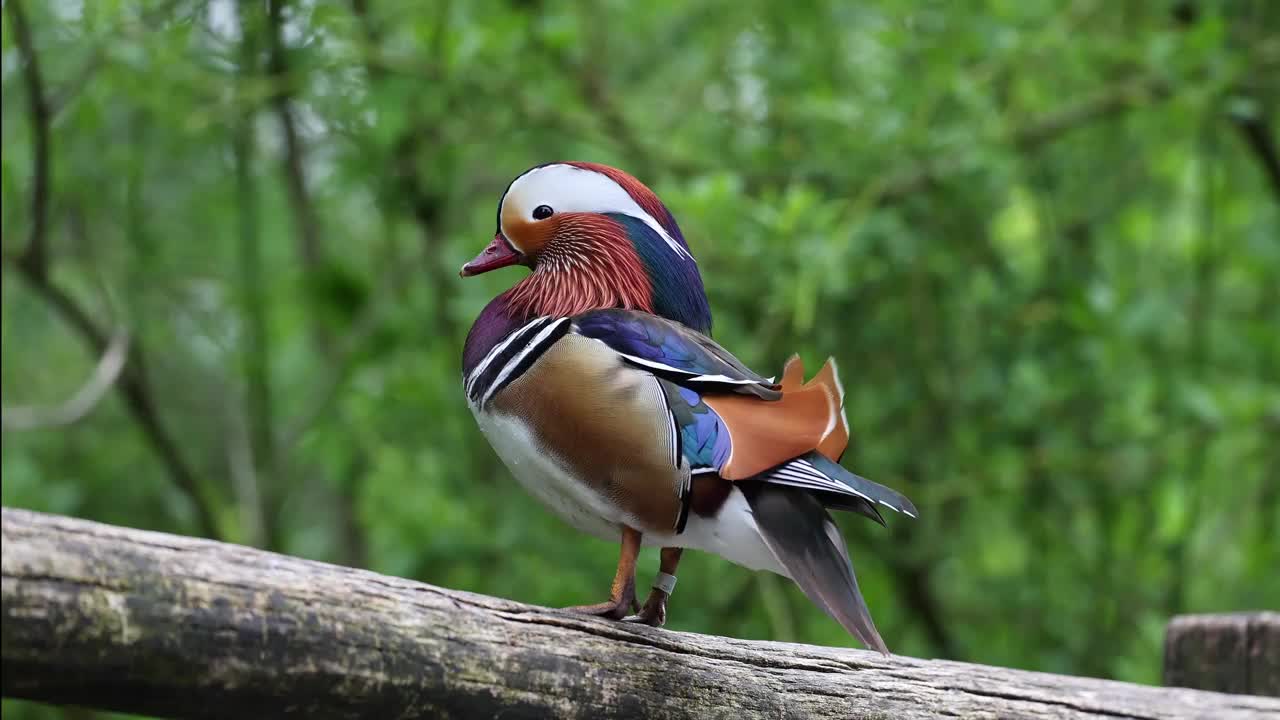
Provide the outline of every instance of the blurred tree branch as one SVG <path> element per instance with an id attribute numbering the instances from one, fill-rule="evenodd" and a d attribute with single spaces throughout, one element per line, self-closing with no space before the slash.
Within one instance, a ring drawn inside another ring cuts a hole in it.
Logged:
<path id="1" fill-rule="evenodd" d="M 931 268 L 921 263 L 912 268 L 907 291 L 915 325 L 912 347 L 916 381 L 921 397 L 910 405 L 908 422 L 918 423 L 920 436 L 940 438 L 953 432 L 955 397 L 940 388 L 930 373 L 932 357 L 950 358 L 951 329 L 945 321 L 943 289 Z M 949 614 L 930 581 L 937 550 L 910 541 L 921 530 L 896 522 L 891 531 L 896 547 L 917 547 L 916 553 L 892 553 L 888 562 L 899 594 L 920 620 L 935 651 L 945 658 L 957 658 L 961 655 L 946 621 Z M 925 488 L 931 471 L 927 456 L 916 454 L 909 459 L 902 473 L 908 488 Z M 934 462 L 933 467 L 947 467 L 946 459 Z M 946 518 L 949 513 L 939 512 L 939 518 Z"/>
<path id="2" fill-rule="evenodd" d="M 898 595 L 922 624 L 935 653 L 943 659 L 955 659 L 961 656 L 946 624 L 947 613 L 933 589 L 930 578 L 931 566 L 921 561 L 908 562 L 890 559 L 889 566 L 893 574 Z"/>
<path id="3" fill-rule="evenodd" d="M 1268 56 L 1264 54 L 1263 60 L 1259 62 L 1253 77 L 1248 78 L 1238 92 L 1247 105 L 1229 113 L 1230 119 L 1254 157 L 1269 183 L 1273 197 L 1280 204 L 1280 150 L 1276 143 L 1274 117 L 1264 100 L 1264 94 L 1259 87 L 1248 87 L 1249 82 L 1261 86 L 1258 78 L 1273 77 L 1280 69 L 1280 53 L 1274 51 L 1280 49 L 1278 44 Z"/>
<path id="4" fill-rule="evenodd" d="M 1201 149 L 1202 196 L 1198 216 L 1198 243 L 1193 263 L 1190 293 L 1185 311 L 1187 319 L 1187 364 L 1195 377 L 1202 378 L 1211 371 L 1214 349 L 1212 325 L 1219 293 L 1222 252 L 1217 238 L 1218 218 L 1215 170 L 1219 167 L 1216 132 L 1206 129 Z M 1178 479 L 1189 506 L 1197 509 L 1203 506 L 1204 492 L 1202 479 L 1216 430 L 1215 424 L 1184 409 L 1186 415 L 1187 439 L 1183 448 L 1186 472 Z M 1168 543 L 1166 554 L 1169 564 L 1164 605 L 1171 616 L 1187 610 L 1188 579 L 1194 574 L 1192 539 L 1183 533 Z"/>
<path id="5" fill-rule="evenodd" d="M 1229 112 L 1229 118 L 1256 159 L 1263 173 L 1270 184 L 1272 193 L 1280 203 L 1280 152 L 1277 148 L 1268 111 L 1258 103 L 1257 107 Z M 1199 4 L 1193 0 L 1179 0 L 1171 10 L 1175 23 L 1184 28 L 1190 28 L 1200 20 Z M 1244 92 L 1243 96 L 1250 102 L 1257 103 L 1257 98 L 1253 97 L 1253 93 Z M 1258 74 L 1265 75 L 1267 62 Z"/>
<path id="6" fill-rule="evenodd" d="M 311 337 L 318 354 L 326 359 L 332 380 L 322 383 L 318 402 L 308 406 L 296 421 L 285 428 L 278 441 L 271 439 L 269 460 L 274 476 L 268 502 L 269 528 L 276 530 L 268 534 L 269 547 L 282 547 L 278 529 L 283 501 L 282 481 L 290 475 L 288 455 L 302 435 L 318 421 L 347 377 L 367 334 L 377 327 L 380 316 L 372 307 L 375 303 L 366 297 L 354 310 L 355 314 L 341 338 L 335 338 L 329 327 L 326 310 L 334 303 L 331 287 L 322 284 L 334 279 L 336 270 L 326 253 L 315 202 L 307 183 L 306 150 L 297 126 L 295 91 L 299 81 L 294 75 L 285 38 L 285 0 L 267 0 L 266 34 L 268 46 L 267 70 L 275 88 L 270 99 L 285 141 L 283 169 L 297 237 L 300 258 L 307 274 L 308 300 L 311 312 Z M 358 441 L 353 448 L 354 457 L 345 467 L 337 484 L 340 496 L 335 504 L 345 533 L 352 537 L 358 524 L 353 514 L 356 503 L 349 490 L 355 485 L 350 475 L 367 466 L 367 449 Z M 342 545 L 343 561 L 355 565 L 365 564 L 363 540 L 355 541 L 349 536 Z M 335 413 L 334 422 L 342 426 L 350 423 L 340 407 Z M 254 57 L 251 35 L 245 34 L 246 58 Z M 242 10 L 242 18 L 249 18 L 248 10 Z"/>
<path id="7" fill-rule="evenodd" d="M 106 350 L 88 379 L 71 397 L 59 405 L 51 407 L 24 406 L 3 408 L 2 425 L 5 430 L 30 430 L 69 425 L 79 421 L 93 410 L 115 383 L 125 365 L 128 353 L 129 338 L 127 333 L 118 330 L 113 336 Z"/>
<path id="8" fill-rule="evenodd" d="M 104 36 L 111 39 L 99 41 L 88 51 L 78 70 L 70 75 L 71 79 L 63 83 L 61 88 L 50 92 L 47 103 L 51 117 L 56 118 L 108 63 L 107 42 L 119 42 L 129 31 L 128 26 L 113 28 L 113 32 Z M 185 0 L 167 0 L 151 7 L 141 8 L 137 20 L 145 32 L 155 32 L 156 24 L 162 20 L 171 18 L 177 8 Z"/>
<path id="9" fill-rule="evenodd" d="M 198 533 L 215 538 L 223 537 L 214 512 L 217 501 L 208 495 L 183 456 L 176 441 L 162 421 L 146 374 L 142 346 L 136 341 L 129 353 L 128 362 L 123 369 L 115 386 L 120 390 L 127 408 L 164 467 L 173 483 L 194 504 Z M 97 356 L 107 355 L 110 346 L 107 336 L 69 292 L 52 282 L 48 275 L 37 274 L 25 266 L 10 260 L 31 288 L 47 302 L 76 330 Z"/>
<path id="10" fill-rule="evenodd" d="M 1171 89 L 1166 82 L 1154 75 L 1125 80 L 1064 104 L 1058 108 L 1028 121 L 1008 134 L 1008 142 L 1024 152 L 1037 149 L 1076 130 L 1125 111 L 1170 98 Z M 873 192 L 873 203 L 879 207 L 897 204 L 970 168 L 972 164 L 966 156 L 945 156 L 890 174 Z"/>
<path id="11" fill-rule="evenodd" d="M 424 260 L 427 266 L 433 292 L 434 321 L 438 332 L 447 337 L 456 336 L 456 325 L 447 312 L 446 295 L 452 273 L 446 272 L 440 262 L 440 254 L 445 197 L 422 182 L 416 169 L 423 144 L 429 140 L 440 140 L 440 130 L 414 101 L 407 111 L 409 119 L 404 128 L 390 143 L 391 153 L 390 161 L 395 190 L 401 204 L 407 207 L 421 234 Z M 384 83 L 389 75 L 387 66 L 377 59 L 381 54 L 382 28 L 368 0 L 351 0 L 352 10 L 358 20 L 367 46 L 364 54 L 366 71 L 372 83 Z M 445 35 L 451 4 L 448 0 L 439 4 L 430 45 L 431 57 L 425 68 L 428 78 L 447 88 L 441 77 Z"/>
<path id="12" fill-rule="evenodd" d="M 334 338 L 327 353 L 324 376 L 313 384 L 305 407 L 280 427 L 275 447 L 281 464 L 332 406 L 369 341 L 384 325 L 390 305 L 375 298 L 363 304 L 339 338 Z M 439 201 L 421 187 L 413 161 L 423 131 L 418 120 L 392 142 L 398 148 L 393 163 L 393 176 L 396 181 L 399 195 L 411 206 L 411 212 L 430 246 L 439 236 Z M 352 6 L 366 39 L 365 66 L 371 80 L 382 81 L 389 76 L 388 66 L 376 58 L 381 37 L 380 29 L 366 0 L 352 0 Z M 375 285 L 390 294 L 405 286 L 417 269 L 410 263 L 396 263 Z M 436 304 L 440 307 L 438 323 L 447 322 L 447 314 L 443 313 L 443 284 L 435 284 Z M 367 459 L 356 458 L 349 467 L 353 473 L 367 465 Z M 353 526 L 353 519 L 345 518 L 343 522 Z M 437 264 L 434 258 L 429 258 L 429 263 Z"/>
<path id="13" fill-rule="evenodd" d="M 238 216 L 238 248 L 242 303 L 241 311 L 246 320 L 247 329 L 245 347 L 242 355 L 245 377 L 245 423 L 238 414 L 234 429 L 248 431 L 230 433 L 231 438 L 243 441 L 228 446 L 233 468 L 238 468 L 241 510 L 246 519 L 246 535 L 250 544 L 264 544 L 272 536 L 271 529 L 277 521 L 268 505 L 272 488 L 262 489 L 263 472 L 277 467 L 273 390 L 271 375 L 271 337 L 268 331 L 268 300 L 264 285 L 261 239 L 259 232 L 259 190 L 255 173 L 254 107 L 249 107 L 235 124 L 232 138 L 236 189 L 236 208 Z M 241 77 L 252 78 L 258 75 L 258 32 L 251 16 L 242 9 L 239 18 L 241 28 L 240 71 Z"/>
<path id="14" fill-rule="evenodd" d="M 1074 130 L 1125 111 L 1148 106 L 1154 103 L 1169 99 L 1172 95 L 1172 87 L 1163 79 L 1152 74 L 1123 80 L 1065 104 L 1032 120 L 1014 131 L 1010 137 L 1011 142 L 1023 151 L 1033 150 Z"/>
<path id="15" fill-rule="evenodd" d="M 594 109 L 607 132 L 622 148 L 633 168 L 632 174 L 652 183 L 658 176 L 653 151 L 643 143 L 626 114 L 615 100 L 604 71 L 608 64 L 597 62 L 573 62 L 564 51 L 542 44 L 543 51 L 557 58 L 565 72 L 572 78 L 586 106 Z M 598 16 L 601 7 L 593 3 L 582 3 L 578 5 L 584 14 L 583 25 L 597 29 L 588 35 L 593 44 L 584 51 L 588 58 L 608 57 L 610 27 L 607 20 Z M 669 172 L 675 171 L 680 163 L 676 158 L 664 157 L 659 160 Z M 534 33 L 541 40 L 542 34 Z"/>
<path id="16" fill-rule="evenodd" d="M 268 72 L 274 82 L 270 100 L 278 119 L 285 144 L 284 171 L 289 200 L 296 228 L 301 258 L 308 271 L 315 272 L 324 266 L 325 260 L 317 217 L 307 186 L 305 164 L 305 151 L 298 131 L 292 97 L 295 81 L 291 74 L 284 38 L 283 17 L 286 0 L 268 0 L 267 40 L 268 44 Z M 318 325 L 315 330 L 320 338 L 326 334 Z"/>
<path id="17" fill-rule="evenodd" d="M 89 82 L 102 66 L 104 62 L 104 50 L 100 47 L 95 47 L 90 52 L 88 57 L 69 81 L 55 94 L 48 101 L 49 112 L 52 117 L 56 117 L 80 92 Z"/>
<path id="18" fill-rule="evenodd" d="M 315 207 L 307 183 L 306 152 L 296 123 L 294 94 L 298 80 L 293 76 L 284 34 L 286 0 L 267 0 L 265 17 L 261 23 L 252 3 L 240 5 L 242 74 L 252 77 L 258 73 L 258 48 L 256 40 L 261 31 L 267 46 L 266 72 L 273 87 L 268 100 L 279 125 L 284 147 L 280 170 L 285 180 L 287 202 L 292 218 L 298 258 L 304 271 L 305 299 L 310 318 L 309 333 L 316 356 L 333 363 L 334 341 L 324 317 L 324 304 L 330 300 L 319 291 L 329 268 Z M 250 165 L 253 147 L 252 125 L 256 107 L 247 108 L 237 143 L 237 170 L 241 210 L 242 273 L 248 296 L 245 311 L 255 331 L 248 361 L 254 365 L 250 378 L 252 438 L 262 457 L 254 466 L 268 469 L 269 476 L 260 495 L 263 508 L 264 542 L 267 548 L 282 549 L 284 538 L 281 527 L 292 462 L 287 453 L 288 444 L 277 442 L 269 397 L 269 351 L 265 329 L 265 301 L 260 274 L 256 205 L 252 190 L 253 178 Z"/>
<path id="19" fill-rule="evenodd" d="M 1232 121 L 1239 131 L 1247 145 L 1253 154 L 1270 184 L 1272 193 L 1278 203 L 1280 203 L 1280 153 L 1268 117 L 1260 107 L 1256 112 L 1248 115 L 1239 114 L 1232 116 Z"/>
<path id="20" fill-rule="evenodd" d="M 584 105 L 593 110 L 592 116 L 599 118 L 596 129 L 603 128 L 609 141 L 620 147 L 627 160 L 628 171 L 645 182 L 655 182 L 660 170 L 678 175 L 693 175 L 703 169 L 669 153 L 663 153 L 643 141 L 625 112 L 615 99 L 603 64 L 575 60 L 564 47 L 547 42 L 543 32 L 536 26 L 530 29 L 529 37 L 536 52 L 552 59 L 560 74 L 569 81 Z M 599 8 L 592 3 L 578 4 L 583 26 L 597 28 L 590 36 L 592 46 L 583 50 L 587 58 L 607 57 L 609 53 L 609 23 L 598 16 Z M 512 0 L 511 6 L 534 20 L 543 13 L 543 0 Z"/>
<path id="21" fill-rule="evenodd" d="M 47 229 L 50 186 L 50 137 L 51 115 L 45 92 L 39 63 L 22 1 L 13 0 L 4 4 L 10 18 L 14 38 L 24 65 L 23 71 L 33 138 L 32 148 L 33 182 L 30 201 L 32 216 L 32 223 L 26 246 L 17 260 L 18 265 L 29 275 L 43 277 L 47 274 Z"/>
<path id="22" fill-rule="evenodd" d="M 108 357 L 111 353 L 111 343 L 106 334 L 69 292 L 54 282 L 50 273 L 47 246 L 50 184 L 50 115 L 38 62 L 21 0 L 6 2 L 24 71 L 33 137 L 33 160 L 34 176 L 30 207 L 32 227 L 26 247 L 16 258 L 5 257 L 34 291 L 53 307 L 90 347 L 97 357 Z M 166 469 L 173 483 L 194 505 L 199 532 L 210 537 L 221 537 L 213 508 L 215 504 L 208 498 L 182 455 L 177 443 L 162 422 L 146 376 L 141 344 L 135 341 L 116 383 L 131 414 Z"/>

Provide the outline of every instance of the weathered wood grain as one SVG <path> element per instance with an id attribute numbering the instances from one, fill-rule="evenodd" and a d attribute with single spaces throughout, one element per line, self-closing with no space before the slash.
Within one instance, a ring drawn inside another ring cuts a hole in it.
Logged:
<path id="1" fill-rule="evenodd" d="M 7 696 L 174 717 L 453 718 L 919 718 L 944 716 L 986 718 L 1259 718 L 1280 716 L 1280 700 L 1182 689 L 1167 689 L 958 663 L 880 656 L 871 652 L 702 636 L 600 620 L 210 541 L 122 528 L 21 510 L 3 509 L 1 687 Z"/>
<path id="2" fill-rule="evenodd" d="M 1166 632 L 1164 663 L 1164 685 L 1235 693 L 1280 696 L 1280 612 L 1263 612 L 1177 616 L 1171 621 Z"/>

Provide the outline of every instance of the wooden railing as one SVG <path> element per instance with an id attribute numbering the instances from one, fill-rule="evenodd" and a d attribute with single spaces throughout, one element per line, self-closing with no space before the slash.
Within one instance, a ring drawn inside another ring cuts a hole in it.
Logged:
<path id="1" fill-rule="evenodd" d="M 880 718 L 969 717 L 1280 718 L 1280 699 L 1133 684 L 944 661 L 882 656 L 871 652 L 699 635 L 606 621 L 222 543 L 130 529 L 21 510 L 3 509 L 2 686 L 4 696 L 177 718 L 294 717 L 316 718 L 555 717 L 600 718 Z"/>

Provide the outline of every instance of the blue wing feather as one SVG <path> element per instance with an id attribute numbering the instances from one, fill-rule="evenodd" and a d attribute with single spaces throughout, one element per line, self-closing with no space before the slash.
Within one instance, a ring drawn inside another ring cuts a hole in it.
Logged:
<path id="1" fill-rule="evenodd" d="M 775 400 L 781 397 L 776 385 L 749 369 L 723 348 L 710 339 L 670 320 L 633 310 L 609 309 L 585 313 L 574 317 L 574 330 L 577 334 L 603 342 L 631 362 L 681 386 L 702 390 L 711 388 L 755 395 L 767 400 Z"/>
<path id="2" fill-rule="evenodd" d="M 693 472 L 709 470 L 719 470 L 728 459 L 730 448 L 730 436 L 721 419 L 702 399 L 696 391 L 680 387 L 666 380 L 660 380 L 668 399 L 674 421 L 680 434 L 683 454 Z"/>

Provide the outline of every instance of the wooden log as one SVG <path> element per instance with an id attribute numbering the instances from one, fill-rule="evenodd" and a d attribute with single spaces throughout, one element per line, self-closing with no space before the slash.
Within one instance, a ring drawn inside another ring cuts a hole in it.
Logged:
<path id="1" fill-rule="evenodd" d="M 5 696 L 180 718 L 272 717 L 521 718 L 921 718 L 938 716 L 1056 718 L 1280 718 L 1280 700 L 1053 675 L 952 662 L 881 656 L 867 651 L 748 641 L 668 631 L 586 617 L 241 547 L 4 508 L 0 608 L 0 682 Z"/>
<path id="2" fill-rule="evenodd" d="M 1275 696 L 1280 697 L 1280 612 L 1264 612 L 1177 616 L 1169 624 L 1166 631 L 1164 662 L 1164 685 L 1236 693 Z"/>

